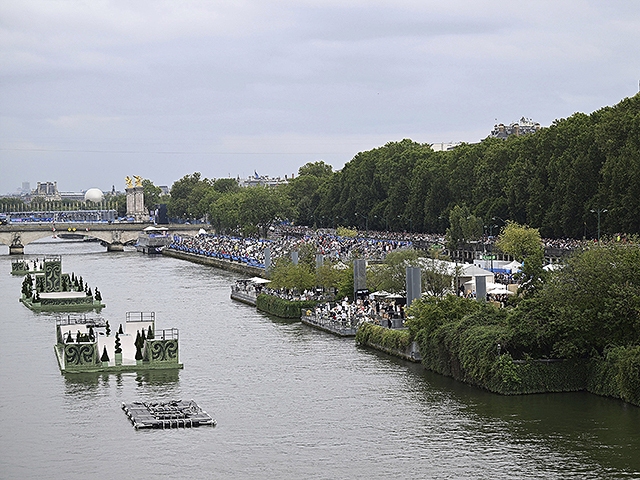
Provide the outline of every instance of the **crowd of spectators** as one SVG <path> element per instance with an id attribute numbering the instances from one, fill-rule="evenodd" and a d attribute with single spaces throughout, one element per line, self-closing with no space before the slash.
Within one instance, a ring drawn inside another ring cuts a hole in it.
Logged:
<path id="1" fill-rule="evenodd" d="M 419 244 L 446 245 L 446 239 L 445 235 L 439 234 L 381 231 L 370 231 L 366 231 L 366 238 L 371 239 L 386 240 L 402 242 L 414 245 Z M 598 241 L 597 240 L 585 239 L 557 238 L 543 238 L 541 241 L 542 246 L 549 249 L 570 250 L 588 248 Z M 323 229 L 315 230 L 310 227 L 304 226 L 282 225 L 275 228 L 274 233 L 284 235 L 291 235 L 306 236 L 311 235 L 315 232 L 331 232 L 331 229 Z M 606 239 L 602 239 L 601 243 L 628 243 L 630 242 L 624 234 L 616 234 Z M 491 236 L 485 235 L 478 242 L 487 246 L 495 244 L 498 236 Z"/>
<path id="2" fill-rule="evenodd" d="M 404 310 L 402 305 L 387 301 L 383 301 L 372 299 L 358 299 L 354 302 L 348 302 L 346 298 L 343 300 L 335 303 L 327 302 L 318 304 L 313 311 L 307 312 L 307 315 L 313 317 L 313 322 L 323 325 L 331 325 L 345 327 L 356 328 L 364 323 L 370 323 L 391 328 L 391 319 L 395 318 L 404 319 Z"/>
<path id="3" fill-rule="evenodd" d="M 172 241 L 166 248 L 207 256 L 241 262 L 251 266 L 265 268 L 266 250 L 269 249 L 272 262 L 280 257 L 289 255 L 293 251 L 300 249 L 304 244 L 311 244 L 316 253 L 322 254 L 333 260 L 347 262 L 356 257 L 371 260 L 383 260 L 389 252 L 401 248 L 407 248 L 411 246 L 410 242 L 395 240 L 389 240 L 353 237 L 340 237 L 329 233 L 319 232 L 309 232 L 312 234 L 300 236 L 285 236 L 281 235 L 271 240 L 244 238 L 220 235 L 203 234 L 182 237 L 174 236 Z"/>

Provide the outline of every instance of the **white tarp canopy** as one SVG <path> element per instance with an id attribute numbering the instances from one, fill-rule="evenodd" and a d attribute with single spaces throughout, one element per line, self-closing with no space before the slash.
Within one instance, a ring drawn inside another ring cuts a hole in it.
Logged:
<path id="1" fill-rule="evenodd" d="M 503 294 L 510 295 L 515 293 L 509 290 L 508 290 L 507 286 L 502 284 L 487 282 L 486 285 L 486 294 Z M 475 290 L 475 278 L 464 283 L 464 285 L 467 289 L 471 289 Z"/>
<path id="2" fill-rule="evenodd" d="M 516 272 L 521 270 L 522 264 L 514 260 L 503 267 L 505 269 L 511 271 L 512 274 L 516 270 Z"/>
<path id="3" fill-rule="evenodd" d="M 148 226 L 142 231 L 163 231 L 168 230 L 168 227 L 160 227 Z"/>
<path id="4" fill-rule="evenodd" d="M 510 295 L 514 294 L 514 292 L 508 289 L 506 285 L 498 284 L 489 284 L 491 285 L 487 285 L 487 292 L 488 294 L 499 295 Z"/>
<path id="5" fill-rule="evenodd" d="M 378 291 L 377 291 L 370 294 L 370 296 L 377 297 L 385 297 L 389 295 L 390 295 L 390 293 L 386 291 L 382 290 Z"/>
<path id="6" fill-rule="evenodd" d="M 389 299 L 400 299 L 404 298 L 404 296 L 399 294 L 389 294 L 384 298 Z"/>
<path id="7" fill-rule="evenodd" d="M 493 273 L 489 271 L 472 264 L 464 264 L 460 265 L 461 272 L 460 277 L 474 277 L 479 276 L 494 277 Z"/>
<path id="8" fill-rule="evenodd" d="M 270 280 L 259 277 L 252 277 L 252 278 L 248 280 L 256 284 L 263 284 L 272 282 Z"/>

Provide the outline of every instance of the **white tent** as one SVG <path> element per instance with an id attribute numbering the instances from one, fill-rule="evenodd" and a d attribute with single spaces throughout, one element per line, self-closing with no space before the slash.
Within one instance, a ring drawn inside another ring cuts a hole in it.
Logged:
<path id="1" fill-rule="evenodd" d="M 378 291 L 377 291 L 370 294 L 371 297 L 385 297 L 389 295 L 390 295 L 390 293 L 386 291 L 382 290 Z"/>
<path id="2" fill-rule="evenodd" d="M 514 292 L 508 289 L 506 285 L 498 284 L 488 284 L 487 287 L 487 292 L 488 294 L 499 295 L 510 295 L 514 294 Z"/>
<path id="3" fill-rule="evenodd" d="M 258 284 L 264 284 L 272 282 L 270 280 L 259 277 L 253 277 L 249 280 L 253 283 Z"/>
<path id="4" fill-rule="evenodd" d="M 512 273 L 517 272 L 521 270 L 522 264 L 514 260 L 508 264 L 504 266 L 504 269 L 508 270 Z"/>

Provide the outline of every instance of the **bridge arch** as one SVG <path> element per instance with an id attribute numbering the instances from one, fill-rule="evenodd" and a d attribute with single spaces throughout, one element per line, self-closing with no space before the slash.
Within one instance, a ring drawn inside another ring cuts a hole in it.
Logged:
<path id="1" fill-rule="evenodd" d="M 23 254 L 25 246 L 37 240 L 58 234 L 71 233 L 79 234 L 98 239 L 107 245 L 107 251 L 123 251 L 124 245 L 136 243 L 139 235 L 150 224 L 136 223 L 78 223 L 56 224 L 46 223 L 38 224 L 4 225 L 0 226 L 0 242 L 8 246 L 10 254 Z M 195 234 L 203 226 L 197 225 L 175 225 L 173 228 L 169 226 L 170 233 L 179 234 Z"/>

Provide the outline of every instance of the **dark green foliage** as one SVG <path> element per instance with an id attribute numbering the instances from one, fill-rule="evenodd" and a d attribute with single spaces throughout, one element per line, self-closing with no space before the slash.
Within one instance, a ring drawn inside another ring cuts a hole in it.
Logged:
<path id="1" fill-rule="evenodd" d="M 100 292 L 96 286 L 95 290 L 95 294 L 94 296 L 96 301 L 100 302 L 102 301 L 102 297 Z"/>
<path id="2" fill-rule="evenodd" d="M 107 320 L 105 325 L 106 331 L 106 335 L 107 337 L 110 336 L 111 330 L 110 325 L 108 320 Z"/>
<path id="3" fill-rule="evenodd" d="M 121 343 L 120 339 L 119 334 L 120 333 L 116 332 L 115 339 L 115 353 L 122 353 Z"/>
<path id="4" fill-rule="evenodd" d="M 640 406 L 640 346 L 631 346 L 629 347 L 615 347 L 607 349 L 603 356 L 593 358 L 590 363 L 590 375 L 587 387 L 589 391 L 597 394 L 621 399 Z"/>
<path id="5" fill-rule="evenodd" d="M 39 292 L 43 292 L 45 288 L 45 284 L 44 277 L 41 275 L 36 277 L 36 291 Z"/>
<path id="6" fill-rule="evenodd" d="M 123 335 L 124 334 L 122 324 L 119 325 L 118 333 L 121 335 Z"/>
<path id="7" fill-rule="evenodd" d="M 470 238 L 447 221 L 456 205 L 469 207 L 469 213 L 462 220 L 477 218 L 480 228 L 495 216 L 539 229 L 543 237 L 597 237 L 597 217 L 590 210 L 608 209 L 601 219 L 603 232 L 640 233 L 640 94 L 621 101 L 618 105 L 603 108 L 588 115 L 580 113 L 558 121 L 536 133 L 502 140 L 490 138 L 473 145 L 463 144 L 448 152 L 435 152 L 426 144 L 420 144 L 407 139 L 357 154 L 342 170 L 332 173 L 327 169 L 306 165 L 287 187 L 287 193 L 295 209 L 295 219 L 298 223 L 325 227 L 354 226 L 360 229 L 421 231 L 443 233 L 448 226 L 457 240 Z"/>
<path id="8" fill-rule="evenodd" d="M 91 342 L 95 341 L 95 334 L 93 326 L 90 326 L 89 328 L 88 337 Z"/>
<path id="9" fill-rule="evenodd" d="M 142 351 L 144 344 L 144 342 L 138 342 L 136 345 L 136 350 L 135 359 L 138 360 L 143 360 L 143 356 Z"/>
<path id="10" fill-rule="evenodd" d="M 101 361 L 104 362 L 109 362 L 109 357 L 105 346 L 103 349 L 103 352 L 101 357 Z"/>
<path id="11" fill-rule="evenodd" d="M 499 393 L 508 394 L 587 390 L 598 394 L 619 398 L 631 403 L 640 404 L 640 271 L 640 248 L 619 245 L 591 249 L 571 258 L 563 269 L 554 273 L 538 294 L 523 300 L 514 308 L 506 310 L 452 296 L 445 299 L 424 299 L 410 309 L 416 318 L 407 320 L 410 335 L 416 338 L 426 368 Z"/>
<path id="12" fill-rule="evenodd" d="M 159 202 L 160 204 L 160 198 L 162 191 L 160 187 L 155 186 L 151 180 L 147 179 L 142 179 L 144 205 L 147 210 L 152 211 Z"/>
<path id="13" fill-rule="evenodd" d="M 411 339 L 408 333 L 404 331 L 390 329 L 369 323 L 364 323 L 358 330 L 355 338 L 356 342 L 365 345 L 370 344 L 374 344 L 387 349 L 400 351 L 404 351 L 411 343 Z"/>
<path id="14" fill-rule="evenodd" d="M 617 245 L 594 247 L 569 259 L 565 267 L 551 276 L 538 298 L 527 304 L 512 318 L 520 331 L 534 315 L 537 321 L 532 326 L 540 338 L 545 338 L 546 355 L 562 358 L 581 357 L 590 357 L 594 351 L 601 355 L 607 346 L 627 346 L 640 344 L 640 261 L 640 250 L 637 246 Z"/>
<path id="15" fill-rule="evenodd" d="M 262 311 L 283 318 L 300 318 L 302 315 L 302 311 L 309 309 L 314 309 L 316 305 L 316 301 L 288 301 L 275 296 L 262 294 L 257 297 L 257 308 Z"/>
<path id="16" fill-rule="evenodd" d="M 66 339 L 66 343 L 73 343 L 73 338 L 70 331 L 69 331 L 67 336 Z"/>
<path id="17" fill-rule="evenodd" d="M 33 291 L 33 282 L 32 277 L 28 274 L 27 274 L 24 279 L 22 283 L 22 287 L 21 291 L 22 295 L 26 298 L 32 297 Z"/>
<path id="18" fill-rule="evenodd" d="M 147 339 L 151 340 L 154 339 L 154 335 L 151 324 L 148 329 L 147 338 Z"/>

